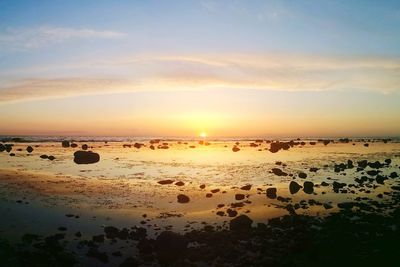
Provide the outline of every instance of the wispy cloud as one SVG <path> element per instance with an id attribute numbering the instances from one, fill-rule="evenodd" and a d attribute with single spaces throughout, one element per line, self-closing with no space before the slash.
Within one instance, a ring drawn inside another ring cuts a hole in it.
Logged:
<path id="1" fill-rule="evenodd" d="M 62 27 L 40 26 L 41 27 L 27 28 L 9 28 L 2 32 L 0 32 L 0 49 L 15 50 L 25 50 L 35 48 L 45 47 L 45 46 L 69 40 L 78 39 L 98 38 L 105 39 L 112 39 L 124 37 L 125 33 L 105 30 L 101 31 L 85 28 L 72 28 Z"/>
<path id="2" fill-rule="evenodd" d="M 293 91 L 362 90 L 384 93 L 400 93 L 400 58 L 370 57 L 340 57 L 268 54 L 226 55 L 154 55 L 130 57 L 98 61 L 77 63 L 73 65 L 50 66 L 16 71 L 21 76 L 17 79 L 7 80 L 7 76 L 13 76 L 9 73 L 2 77 L 3 82 L 0 88 L 0 102 L 19 101 L 44 98 L 65 97 L 80 95 L 143 91 L 161 91 L 197 90 L 221 88 Z"/>

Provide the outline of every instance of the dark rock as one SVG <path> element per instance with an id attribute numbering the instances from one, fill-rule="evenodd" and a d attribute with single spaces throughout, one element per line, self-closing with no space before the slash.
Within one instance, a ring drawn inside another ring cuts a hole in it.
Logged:
<path id="1" fill-rule="evenodd" d="M 243 194 L 236 194 L 235 197 L 236 200 L 243 200 L 245 197 L 245 195 Z"/>
<path id="2" fill-rule="evenodd" d="M 99 162 L 100 158 L 100 154 L 89 151 L 76 151 L 74 154 L 74 162 L 77 164 L 91 164 Z"/>
<path id="3" fill-rule="evenodd" d="M 243 190 L 246 190 L 247 191 L 251 189 L 252 185 L 248 184 L 248 185 L 243 186 L 239 189 Z"/>
<path id="4" fill-rule="evenodd" d="M 266 193 L 267 197 L 273 199 L 275 199 L 277 197 L 276 192 L 277 194 L 277 189 L 273 187 L 269 187 L 271 188 L 267 188 Z"/>
<path id="5" fill-rule="evenodd" d="M 173 180 L 168 179 L 164 180 L 158 181 L 159 184 L 164 185 L 171 184 L 175 181 Z"/>
<path id="6" fill-rule="evenodd" d="M 177 197 L 178 204 L 179 203 L 188 203 L 190 200 L 191 199 L 187 196 L 183 194 L 179 194 Z"/>
<path id="7" fill-rule="evenodd" d="M 88 149 L 88 145 L 87 144 L 83 144 L 82 146 L 82 150 L 87 150 Z"/>
<path id="8" fill-rule="evenodd" d="M 70 145 L 69 141 L 62 141 L 62 147 L 66 148 L 70 147 Z"/>
<path id="9" fill-rule="evenodd" d="M 298 174 L 299 178 L 305 179 L 306 177 L 307 179 L 307 174 L 303 172 L 301 172 Z"/>
<path id="10" fill-rule="evenodd" d="M 180 181 L 179 181 L 174 184 L 177 186 L 183 186 L 186 184 L 184 182 Z"/>
<path id="11" fill-rule="evenodd" d="M 47 155 L 41 155 L 40 158 L 45 159 L 49 158 L 48 157 Z"/>
<path id="12" fill-rule="evenodd" d="M 26 150 L 28 153 L 32 153 L 33 152 L 33 148 L 30 146 L 29 145 L 26 149 Z"/>
<path id="13" fill-rule="evenodd" d="M 51 161 L 52 161 L 56 158 L 55 157 L 51 155 L 47 157 L 49 158 L 48 159 Z"/>
<path id="14" fill-rule="evenodd" d="M 231 220 L 229 226 L 231 231 L 245 231 L 251 229 L 251 226 L 253 222 L 248 216 L 244 215 L 241 215 Z"/>
<path id="15" fill-rule="evenodd" d="M 272 168 L 272 171 L 275 175 L 280 176 L 286 176 L 289 175 L 281 170 L 282 169 L 277 168 Z"/>
<path id="16" fill-rule="evenodd" d="M 240 148 L 239 148 L 235 146 L 232 148 L 233 153 L 234 152 L 236 152 L 240 151 Z"/>
<path id="17" fill-rule="evenodd" d="M 313 182 L 307 181 L 305 183 L 304 181 L 303 188 L 304 186 L 303 191 L 308 194 L 312 194 L 314 190 L 314 186 Z"/>
<path id="18" fill-rule="evenodd" d="M 289 185 L 289 190 L 291 194 L 294 194 L 298 192 L 302 187 L 303 186 L 300 186 L 297 182 L 293 181 L 291 181 Z"/>

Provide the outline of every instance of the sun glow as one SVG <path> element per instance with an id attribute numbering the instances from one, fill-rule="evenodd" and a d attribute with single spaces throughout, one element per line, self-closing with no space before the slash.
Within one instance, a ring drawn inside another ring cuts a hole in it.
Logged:
<path id="1" fill-rule="evenodd" d="M 205 138 L 207 137 L 207 133 L 205 132 L 201 132 L 200 135 L 200 137 Z"/>

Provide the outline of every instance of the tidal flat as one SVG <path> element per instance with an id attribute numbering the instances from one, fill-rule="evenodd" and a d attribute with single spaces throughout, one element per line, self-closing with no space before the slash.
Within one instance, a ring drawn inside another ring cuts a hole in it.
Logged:
<path id="1" fill-rule="evenodd" d="M 400 142 L 395 139 L 345 139 L 327 140 L 219 140 L 96 140 L 92 139 L 64 140 L 24 140 L 16 139 L 2 140 L 0 151 L 0 252 L 1 266 L 338 266 L 375 266 L 379 264 L 392 265 L 397 262 L 396 249 L 400 240 L 400 177 Z"/>

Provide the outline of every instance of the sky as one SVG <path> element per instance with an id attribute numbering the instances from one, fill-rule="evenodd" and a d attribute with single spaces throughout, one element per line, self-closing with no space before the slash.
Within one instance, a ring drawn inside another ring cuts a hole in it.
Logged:
<path id="1" fill-rule="evenodd" d="M 209 137 L 297 137 L 400 136 L 400 1 L 267 1 L 220 1 L 214 0 L 182 1 L 57 1 L 0 0 L 0 135 L 92 135 L 133 136 L 196 136 L 205 131 Z"/>

